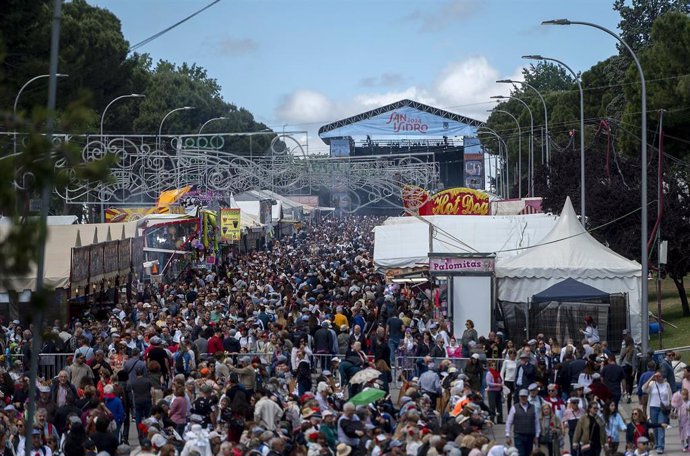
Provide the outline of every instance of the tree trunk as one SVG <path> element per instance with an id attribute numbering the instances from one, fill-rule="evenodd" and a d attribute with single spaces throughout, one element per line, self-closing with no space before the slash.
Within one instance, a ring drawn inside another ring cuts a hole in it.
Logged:
<path id="1" fill-rule="evenodd" d="M 690 317 L 690 306 L 688 302 L 688 298 L 684 286 L 683 277 L 677 278 L 671 275 L 671 277 L 675 284 L 677 288 L 681 300 L 682 312 L 683 317 Z"/>

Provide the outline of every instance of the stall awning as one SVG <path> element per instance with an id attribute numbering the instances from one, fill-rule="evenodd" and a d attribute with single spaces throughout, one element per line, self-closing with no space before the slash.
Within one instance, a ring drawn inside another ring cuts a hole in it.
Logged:
<path id="1" fill-rule="evenodd" d="M 610 294 L 596 288 L 571 278 L 568 278 L 534 295 L 531 301 L 535 303 L 556 301 L 561 302 L 575 302 L 583 300 L 608 300 Z"/>

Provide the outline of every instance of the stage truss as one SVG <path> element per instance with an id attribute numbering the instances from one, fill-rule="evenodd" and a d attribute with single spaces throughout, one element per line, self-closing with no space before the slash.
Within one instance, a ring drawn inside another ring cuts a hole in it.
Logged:
<path id="1" fill-rule="evenodd" d="M 150 205 L 162 191 L 187 185 L 194 185 L 207 191 L 227 194 L 259 189 L 269 189 L 280 194 L 306 190 L 317 191 L 324 187 L 351 194 L 353 210 L 384 201 L 395 207 L 402 207 L 400 197 L 404 185 L 414 185 L 429 189 L 435 188 L 439 181 L 439 168 L 432 153 L 410 154 L 341 158 L 310 156 L 295 135 L 275 133 L 268 152 L 262 155 L 236 155 L 223 150 L 227 140 L 238 135 L 231 133 L 156 137 L 139 135 L 113 136 L 55 136 L 55 140 L 82 143 L 82 159 L 87 162 L 99 159 L 106 154 L 115 154 L 120 159 L 111 172 L 113 179 L 106 185 L 94 186 L 76 182 L 64 189 L 56 189 L 55 193 L 68 204 L 117 206 Z M 18 174 L 16 186 L 21 189 L 22 176 Z M 56 162 L 56 168 L 64 167 L 65 162 Z"/>

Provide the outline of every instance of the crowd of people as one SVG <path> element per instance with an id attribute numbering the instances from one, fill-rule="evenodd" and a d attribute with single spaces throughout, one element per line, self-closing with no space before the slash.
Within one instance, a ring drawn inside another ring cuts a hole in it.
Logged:
<path id="1" fill-rule="evenodd" d="M 640 353 L 629 334 L 615 351 L 600 339 L 595 320 L 587 316 L 577 340 L 558 341 L 540 334 L 533 340 L 511 340 L 499 331 L 480 336 L 469 319 L 462 334 L 453 334 L 427 287 L 388 285 L 372 261 L 373 231 L 380 217 L 327 218 L 272 243 L 269 249 L 245 253 L 229 252 L 217 265 L 189 268 L 172 283 L 141 284 L 128 300 L 123 295 L 105 319 L 81 317 L 64 326 L 54 325 L 41 353 L 64 353 L 68 365 L 53 378 L 40 378 L 34 423 L 25 423 L 29 391 L 26 360 L 33 329 L 14 321 L 1 328 L 5 364 L 0 369 L 0 456 L 23 455 L 25 425 L 32 428 L 32 456 L 116 454 L 226 456 L 477 456 L 582 455 L 619 454 L 640 456 L 664 452 L 668 423 L 675 418 L 685 452 L 690 448 L 690 369 L 670 352 L 663 357 Z M 629 421 L 619 413 L 618 405 L 635 401 Z"/>

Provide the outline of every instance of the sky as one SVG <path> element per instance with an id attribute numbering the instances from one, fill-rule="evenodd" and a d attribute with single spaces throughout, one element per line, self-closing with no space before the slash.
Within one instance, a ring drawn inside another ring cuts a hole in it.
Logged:
<path id="1" fill-rule="evenodd" d="M 490 95 L 508 95 L 510 85 L 494 83 L 499 78 L 521 79 L 521 69 L 529 64 L 521 55 L 537 54 L 562 60 L 576 71 L 583 71 L 616 52 L 615 39 L 597 29 L 581 26 L 541 26 L 541 20 L 563 18 L 593 22 L 615 30 L 620 19 L 611 7 L 613 0 L 223 0 L 137 51 L 150 54 L 155 61 L 162 59 L 177 63 L 197 63 L 221 84 L 223 99 L 251 111 L 257 120 L 277 131 L 308 131 L 310 153 L 327 152 L 327 147 L 315 134 L 322 125 L 390 103 L 407 98 L 484 121 L 491 106 Z M 166 28 L 208 4 L 212 0 L 88 0 L 91 4 L 109 9 L 120 19 L 124 36 L 133 45 Z"/>

